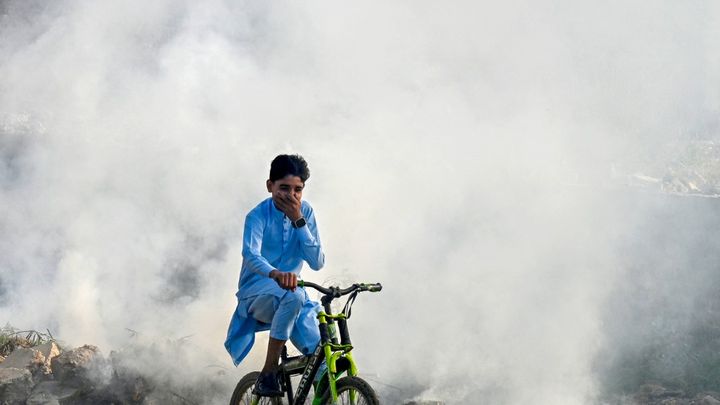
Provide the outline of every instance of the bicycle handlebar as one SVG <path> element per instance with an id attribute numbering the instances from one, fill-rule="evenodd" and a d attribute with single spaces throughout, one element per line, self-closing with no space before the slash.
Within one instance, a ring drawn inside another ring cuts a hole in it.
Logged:
<path id="1" fill-rule="evenodd" d="M 363 291 L 378 292 L 382 290 L 382 285 L 379 283 L 372 283 L 368 284 L 364 283 L 358 283 L 344 289 L 337 287 L 324 287 L 312 282 L 298 280 L 298 287 L 310 287 L 326 295 L 332 296 L 334 299 L 346 295 L 355 291 Z"/>

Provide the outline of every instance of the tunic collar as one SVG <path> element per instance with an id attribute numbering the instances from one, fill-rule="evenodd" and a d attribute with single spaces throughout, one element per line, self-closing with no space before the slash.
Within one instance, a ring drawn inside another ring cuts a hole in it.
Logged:
<path id="1" fill-rule="evenodd" d="M 284 220 L 286 216 L 285 215 L 284 213 L 275 206 L 274 202 L 270 196 L 269 200 L 271 209 L 270 208 L 272 218 L 278 220 Z"/>

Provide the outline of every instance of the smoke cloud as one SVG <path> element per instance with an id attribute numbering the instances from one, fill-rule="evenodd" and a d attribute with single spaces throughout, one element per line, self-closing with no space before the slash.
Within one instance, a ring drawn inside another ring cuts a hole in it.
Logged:
<path id="1" fill-rule="evenodd" d="M 668 273 L 634 271 L 662 261 L 668 269 L 687 269 L 690 243 L 713 234 L 712 226 L 695 227 L 678 236 L 676 256 L 639 242 L 666 233 L 656 213 L 676 217 L 688 209 L 622 189 L 622 177 L 647 166 L 669 142 L 717 138 L 720 103 L 720 8 L 711 1 L 536 2 L 365 2 L 353 4 L 242 1 L 58 2 L 0 1 L 0 320 L 23 328 L 48 329 L 70 344 L 95 344 L 107 350 L 128 344 L 128 329 L 159 339 L 189 338 L 206 363 L 227 368 L 227 399 L 238 377 L 259 365 L 265 349 L 261 338 L 248 360 L 235 371 L 222 345 L 235 302 L 243 216 L 262 199 L 270 160 L 279 153 L 301 153 L 313 171 L 304 196 L 315 206 L 328 264 L 319 274 L 304 270 L 305 279 L 322 282 L 383 282 L 383 293 L 359 296 L 350 325 L 361 369 L 389 404 L 417 396 L 450 402 L 577 404 L 594 402 L 612 382 L 603 376 L 615 366 L 597 359 L 626 352 L 640 341 L 637 334 L 621 333 L 638 303 L 632 288 L 646 278 L 655 303 L 671 294 L 652 283 Z M 685 291 L 713 279 L 710 259 Z M 709 203 L 698 209 L 697 219 L 716 208 Z M 221 392 L 211 400 L 225 403 Z"/>

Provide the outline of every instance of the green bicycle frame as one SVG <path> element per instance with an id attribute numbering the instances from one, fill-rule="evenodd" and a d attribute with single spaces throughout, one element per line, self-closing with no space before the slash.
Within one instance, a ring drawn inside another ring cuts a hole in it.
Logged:
<path id="1" fill-rule="evenodd" d="M 350 343 L 338 344 L 336 336 L 335 321 L 340 320 L 345 321 L 347 317 L 343 314 L 337 314 L 333 315 L 323 311 L 320 311 L 317 316 L 319 321 L 321 333 L 321 343 L 324 352 L 327 368 L 326 375 L 333 404 L 337 402 L 337 381 L 346 370 L 349 376 L 355 376 L 359 373 L 351 352 L 353 348 Z M 321 405 L 321 384 L 318 383 L 315 397 L 311 405 Z M 344 358 L 343 370 L 338 371 L 338 361 Z M 351 397 L 352 402 L 356 399 Z M 326 378 L 323 376 L 320 381 Z M 350 396 L 354 396 L 353 391 Z M 322 332 L 327 331 L 327 333 Z"/>
<path id="2" fill-rule="evenodd" d="M 321 405 L 323 397 L 328 389 L 333 403 L 337 403 L 338 398 L 337 387 L 337 382 L 346 372 L 348 376 L 358 376 L 358 369 L 351 353 L 353 349 L 350 339 L 347 323 L 348 316 L 344 313 L 332 314 L 331 303 L 334 299 L 354 291 L 366 291 L 377 292 L 381 290 L 382 286 L 378 284 L 354 284 L 352 289 L 345 289 L 341 290 L 337 287 L 323 288 L 314 284 L 310 286 L 317 289 L 324 294 L 321 300 L 323 310 L 317 314 L 320 336 L 320 345 L 315 349 L 315 353 L 305 367 L 295 397 L 292 396 L 291 387 L 287 390 L 288 398 L 293 404 L 305 402 L 308 391 L 313 388 L 309 385 L 311 380 L 317 376 L 318 361 L 324 361 L 327 367 L 326 372 L 317 379 L 312 405 Z M 357 400 L 355 391 L 350 391 L 350 399 L 353 403 Z M 251 403 L 257 405 L 261 397 L 253 395 Z M 305 288 L 305 282 L 299 279 L 298 287 Z M 338 341 L 338 328 L 341 342 Z M 290 375 L 286 375 L 288 384 Z M 320 356 L 325 358 L 320 360 Z M 350 298 L 354 300 L 354 296 Z"/>

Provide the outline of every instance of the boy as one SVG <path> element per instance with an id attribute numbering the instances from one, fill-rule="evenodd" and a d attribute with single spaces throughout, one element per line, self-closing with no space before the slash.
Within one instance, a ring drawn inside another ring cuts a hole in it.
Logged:
<path id="1" fill-rule="evenodd" d="M 302 201 L 302 192 L 310 173 L 306 162 L 300 155 L 279 155 L 271 162 L 270 175 L 266 185 L 271 197 L 263 201 L 246 216 L 243 236 L 242 265 L 237 296 L 238 304 L 231 320 L 225 345 L 235 364 L 239 364 L 251 349 L 256 331 L 271 329 L 265 364 L 257 381 L 253 393 L 262 396 L 283 396 L 277 376 L 278 361 L 283 347 L 288 339 L 305 355 L 311 355 L 320 341 L 316 317 L 319 307 L 316 302 L 310 301 L 303 288 L 297 288 L 297 279 L 304 260 L 314 270 L 320 270 L 324 264 L 324 257 L 312 208 L 306 201 Z"/>

